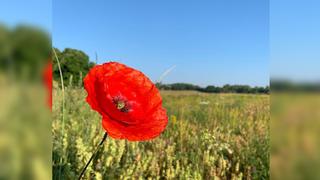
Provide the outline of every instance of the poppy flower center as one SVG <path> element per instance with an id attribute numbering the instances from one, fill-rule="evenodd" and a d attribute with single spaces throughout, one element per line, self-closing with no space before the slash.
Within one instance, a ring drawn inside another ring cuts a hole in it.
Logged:
<path id="1" fill-rule="evenodd" d="M 117 96 L 113 98 L 113 102 L 118 110 L 122 112 L 128 112 L 129 110 L 129 106 L 126 100 L 123 98 L 119 96 Z"/>
<path id="2" fill-rule="evenodd" d="M 118 101 L 116 104 L 117 109 L 121 110 L 122 109 L 125 107 L 125 102 L 121 101 Z"/>

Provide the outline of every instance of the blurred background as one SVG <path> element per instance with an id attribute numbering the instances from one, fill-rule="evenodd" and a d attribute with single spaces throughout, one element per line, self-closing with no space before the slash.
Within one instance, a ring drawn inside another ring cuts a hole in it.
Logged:
<path id="1" fill-rule="evenodd" d="M 272 0 L 270 3 L 270 47 L 271 103 L 271 121 L 270 125 L 271 143 L 270 175 L 272 179 L 319 179 L 320 175 L 319 171 L 320 165 L 320 143 L 319 139 L 320 125 L 320 118 L 319 114 L 320 102 L 320 73 L 319 68 L 320 66 L 319 55 L 320 40 L 319 36 L 320 26 L 318 19 L 320 14 L 318 10 L 320 5 L 319 1 L 311 0 L 302 1 L 298 0 L 296 1 L 282 0 L 278 1 Z"/>
<path id="2" fill-rule="evenodd" d="M 50 30 L 51 28 L 51 1 L 5 1 L 1 1 L 0 12 L 0 113 L 0 179 L 51 179 L 51 115 L 50 111 L 51 105 L 51 90 L 50 86 L 52 77 L 50 68 L 51 40 Z"/>

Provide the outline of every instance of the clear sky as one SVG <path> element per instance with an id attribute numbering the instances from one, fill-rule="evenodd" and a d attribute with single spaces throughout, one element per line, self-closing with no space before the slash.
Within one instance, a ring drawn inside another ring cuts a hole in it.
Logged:
<path id="1" fill-rule="evenodd" d="M 176 66 L 164 79 L 164 83 L 187 82 L 202 85 L 244 84 L 266 86 L 269 82 L 269 0 L 263 0 L 141 0 L 92 0 L 88 1 L 80 0 L 33 0 L 29 1 L 7 0 L 4 6 L 0 7 L 0 17 L 6 23 L 12 25 L 18 22 L 26 22 L 42 26 L 52 32 L 54 46 L 62 49 L 69 47 L 82 50 L 89 55 L 91 60 L 95 61 L 95 51 L 98 55 L 98 63 L 110 61 L 118 61 L 138 69 L 147 74 L 153 81 L 158 80 L 162 73 L 171 67 Z"/>
<path id="2" fill-rule="evenodd" d="M 21 23 L 26 24 L 35 25 L 49 32 L 51 31 L 52 25 L 52 1 L 50 0 L 1 0 L 0 11 L 0 23 L 10 27 L 14 27 L 16 25 Z"/>
<path id="3" fill-rule="evenodd" d="M 95 60 L 95 51 L 98 55 L 98 63 L 110 61 L 118 61 L 138 69 L 146 74 L 153 80 L 158 80 L 162 73 L 171 67 L 176 66 L 164 79 L 164 83 L 181 82 L 187 82 L 202 85 L 222 85 L 227 83 L 234 84 L 265 85 L 269 84 L 269 63 L 268 59 L 269 27 L 269 4 L 267 0 L 186 0 L 139 0 L 135 1 L 129 0 L 93 0 L 89 1 L 69 0 L 55 0 L 53 4 L 53 45 L 61 49 L 68 47 L 82 50 L 89 55 L 91 60 Z"/>
<path id="4" fill-rule="evenodd" d="M 271 76 L 289 79 L 296 81 L 320 82 L 320 19 L 319 21 L 320 15 L 320 0 L 272 0 L 270 6 L 270 34 L 271 70 Z"/>

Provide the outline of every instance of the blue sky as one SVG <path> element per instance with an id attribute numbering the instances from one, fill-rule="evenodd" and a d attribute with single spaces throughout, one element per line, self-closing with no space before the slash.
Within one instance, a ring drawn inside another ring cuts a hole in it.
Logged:
<path id="1" fill-rule="evenodd" d="M 98 63 L 109 61 L 118 61 L 138 69 L 147 74 L 153 81 L 158 80 L 162 73 L 172 66 L 177 66 L 163 79 L 164 83 L 181 82 L 188 82 L 204 86 L 211 84 L 215 85 L 232 84 L 267 85 L 269 81 L 268 41 L 269 37 L 269 5 L 267 0 L 214 0 L 191 1 L 175 0 L 157 0 L 153 1 L 147 0 L 94 0 L 90 1 L 62 0 L 55 0 L 53 6 L 53 45 L 61 49 L 70 47 L 82 50 L 90 56 L 91 60 L 95 60 L 95 51 L 98 55 Z"/>
<path id="2" fill-rule="evenodd" d="M 0 23 L 6 25 L 10 27 L 14 27 L 16 25 L 21 23 L 26 24 L 35 25 L 49 32 L 51 32 L 52 24 L 52 1 L 50 0 L 26 0 L 28 1 L 20 0 L 3 0 L 1 1 L 0 12 Z"/>
<path id="3" fill-rule="evenodd" d="M 0 8 L 0 17 L 8 24 L 12 25 L 18 22 L 26 22 L 42 26 L 52 32 L 54 46 L 62 49 L 69 47 L 82 50 L 89 55 L 91 60 L 95 60 L 95 51 L 98 55 L 98 63 L 110 61 L 119 61 L 142 71 L 154 81 L 158 80 L 162 73 L 171 67 L 176 66 L 164 79 L 164 83 L 185 82 L 201 85 L 246 84 L 264 86 L 269 84 L 269 2 L 265 0 L 187 0 L 152 0 L 93 0 L 89 1 L 79 0 L 54 0 L 52 5 L 51 0 L 32 0 L 28 3 L 16 0 L 8 1 L 5 8 Z M 14 17 L 11 12 L 15 12 Z"/>
<path id="4" fill-rule="evenodd" d="M 320 82 L 320 38 L 319 34 L 320 30 L 320 20 L 319 22 L 320 13 L 319 9 L 320 5 L 320 0 L 279 0 L 281 1 L 272 0 L 270 6 L 270 32 L 271 76 L 281 78 L 287 78 L 296 81 Z"/>

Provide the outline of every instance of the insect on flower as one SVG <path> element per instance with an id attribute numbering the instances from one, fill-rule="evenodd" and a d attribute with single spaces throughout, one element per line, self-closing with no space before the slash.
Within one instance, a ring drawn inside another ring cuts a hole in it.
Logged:
<path id="1" fill-rule="evenodd" d="M 127 139 L 131 141 L 140 141 L 153 139 L 163 132 L 168 122 L 168 118 L 166 114 L 166 110 L 162 107 L 162 100 L 159 91 L 149 78 L 139 71 L 122 64 L 115 62 L 111 62 L 93 67 L 86 76 L 84 80 L 84 86 L 88 94 L 86 99 L 92 108 L 102 115 L 102 126 L 110 136 L 116 139 Z"/>

